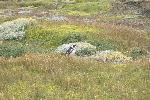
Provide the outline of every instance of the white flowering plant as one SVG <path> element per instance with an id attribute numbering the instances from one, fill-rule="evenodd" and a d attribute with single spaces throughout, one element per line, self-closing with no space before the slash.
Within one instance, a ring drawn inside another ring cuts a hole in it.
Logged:
<path id="1" fill-rule="evenodd" d="M 6 40 L 17 39 L 21 39 L 25 37 L 25 30 L 28 25 L 32 24 L 35 20 L 27 18 L 21 18 L 11 21 L 4 22 L 4 23 L 0 25 L 0 40 Z"/>

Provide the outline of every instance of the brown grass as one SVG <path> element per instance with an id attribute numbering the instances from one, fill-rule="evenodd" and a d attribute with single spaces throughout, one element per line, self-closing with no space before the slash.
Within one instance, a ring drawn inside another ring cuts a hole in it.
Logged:
<path id="1" fill-rule="evenodd" d="M 0 98 L 5 100 L 8 99 L 14 99 L 18 100 L 22 99 L 26 100 L 33 99 L 44 99 L 48 100 L 53 99 L 72 100 L 76 100 L 83 99 L 81 100 L 93 99 L 97 100 L 102 99 L 112 99 L 114 100 L 119 99 L 130 100 L 128 99 L 137 100 L 146 100 L 149 98 L 150 80 L 149 73 L 150 75 L 150 63 L 145 60 L 136 62 L 132 64 L 131 63 L 127 64 L 117 64 L 119 65 L 111 64 L 106 64 L 93 61 L 89 60 L 79 59 L 72 57 L 67 57 L 62 55 L 56 54 L 26 54 L 25 56 L 17 58 L 12 58 L 8 59 L 0 58 Z"/>

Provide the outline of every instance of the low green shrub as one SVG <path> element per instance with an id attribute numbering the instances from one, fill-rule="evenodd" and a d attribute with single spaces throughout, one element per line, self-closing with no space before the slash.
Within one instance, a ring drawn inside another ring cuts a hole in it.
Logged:
<path id="1" fill-rule="evenodd" d="M 142 15 L 147 16 L 145 17 L 150 17 L 150 9 L 146 9 L 142 11 Z"/>
<path id="2" fill-rule="evenodd" d="M 69 43 L 80 42 L 84 42 L 85 41 L 87 37 L 83 35 L 80 33 L 75 33 L 71 34 L 64 38 L 62 41 L 63 44 Z"/>
<path id="3" fill-rule="evenodd" d="M 134 59 L 140 58 L 141 57 L 147 54 L 148 53 L 144 50 L 138 47 L 134 48 L 133 48 L 130 53 L 130 56 Z"/>
<path id="4" fill-rule="evenodd" d="M 90 56 L 95 54 L 96 52 L 96 50 L 91 48 L 83 48 L 83 49 L 76 51 L 76 55 L 79 56 Z"/>
<path id="5" fill-rule="evenodd" d="M 24 55 L 26 51 L 24 46 L 23 48 L 23 45 L 19 44 L 15 45 L 17 44 L 3 44 L 5 45 L 0 45 L 0 56 L 8 58 L 9 57 L 18 57 L 23 55 L 23 53 Z"/>
<path id="6" fill-rule="evenodd" d="M 102 40 L 98 40 L 100 41 L 90 41 L 90 43 L 96 46 L 98 50 L 117 50 L 119 47 L 116 45 L 118 44 L 112 41 Z"/>

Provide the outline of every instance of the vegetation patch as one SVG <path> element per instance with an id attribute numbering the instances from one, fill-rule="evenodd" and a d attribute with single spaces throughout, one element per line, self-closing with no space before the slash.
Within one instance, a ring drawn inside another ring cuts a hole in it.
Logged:
<path id="1" fill-rule="evenodd" d="M 22 99 L 64 99 L 68 98 L 73 100 L 76 99 L 85 99 L 89 98 L 98 100 L 101 99 L 109 99 L 107 98 L 115 99 L 119 99 L 123 98 L 128 99 L 146 99 L 149 95 L 149 85 L 150 81 L 149 74 L 150 73 L 148 60 L 144 60 L 141 62 L 135 62 L 127 64 L 109 64 L 96 62 L 91 60 L 81 59 L 75 59 L 57 54 L 27 54 L 19 58 L 14 58 L 10 60 L 4 59 L 0 60 L 1 67 L 0 71 L 1 73 L 0 77 L 4 77 L 0 82 L 1 93 L 0 97 L 5 99 L 9 98 Z M 32 69 L 38 70 L 38 74 L 30 74 Z"/>
<path id="2" fill-rule="evenodd" d="M 62 42 L 63 44 L 68 43 L 81 42 L 85 42 L 87 40 L 86 36 L 82 33 L 73 33 L 67 36 L 67 37 L 62 40 Z"/>
<path id="3" fill-rule="evenodd" d="M 64 11 L 65 10 L 76 11 L 80 11 L 82 13 L 83 12 L 84 14 L 84 12 L 92 14 L 100 12 L 105 12 L 109 10 L 109 1 L 105 0 L 100 1 L 102 2 L 94 2 L 80 3 L 72 4 L 63 6 Z"/>
<path id="4" fill-rule="evenodd" d="M 13 43 L 15 44 L 11 43 L 8 43 L 0 45 L 0 56 L 3 57 L 7 57 L 5 58 L 12 57 L 18 57 L 24 55 L 26 53 L 26 49 L 25 48 L 22 44 L 18 43 Z"/>
<path id="5" fill-rule="evenodd" d="M 133 59 L 141 58 L 143 56 L 147 55 L 147 52 L 144 50 L 138 47 L 134 48 L 133 48 L 130 53 L 130 56 L 134 58 Z"/>
<path id="6" fill-rule="evenodd" d="M 33 21 L 33 19 L 29 19 L 22 18 L 18 19 L 11 21 L 4 22 L 4 23 L 0 25 L 0 40 L 7 40 L 20 39 L 24 38 L 26 34 L 25 35 L 25 30 L 27 27 L 27 26 L 31 25 L 31 24 Z"/>
<path id="7" fill-rule="evenodd" d="M 62 44 L 66 43 L 75 42 L 86 41 L 89 36 L 90 38 L 90 33 L 95 33 L 101 31 L 101 29 L 92 28 L 87 26 L 86 27 L 80 26 L 70 24 L 66 24 L 58 25 L 60 24 L 54 25 L 56 24 L 47 23 L 49 24 L 45 26 L 44 23 L 42 23 L 40 24 L 44 26 L 41 26 L 29 27 L 27 31 L 26 31 L 28 35 L 27 36 L 27 40 L 32 41 L 40 41 L 43 47 L 49 48 L 54 47 L 54 48 Z"/>
<path id="8" fill-rule="evenodd" d="M 90 56 L 95 54 L 96 52 L 96 50 L 91 48 L 84 48 L 79 50 L 76 52 L 77 57 L 78 56 Z"/>

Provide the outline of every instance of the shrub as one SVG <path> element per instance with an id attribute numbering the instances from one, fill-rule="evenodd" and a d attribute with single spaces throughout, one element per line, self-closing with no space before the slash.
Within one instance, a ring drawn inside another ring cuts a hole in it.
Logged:
<path id="1" fill-rule="evenodd" d="M 150 9 L 146 9 L 142 11 L 142 15 L 147 16 L 145 17 L 150 17 Z"/>
<path id="2" fill-rule="evenodd" d="M 86 40 L 86 36 L 82 35 L 80 34 L 82 33 L 74 33 L 70 35 L 69 35 L 64 39 L 62 41 L 63 45 L 65 43 L 71 43 L 78 42 L 82 42 Z"/>
<path id="3" fill-rule="evenodd" d="M 133 48 L 130 53 L 130 56 L 134 58 L 132 59 L 136 59 L 141 57 L 147 54 L 147 52 L 146 51 L 141 49 L 142 48 L 137 47 L 135 48 Z"/>
<path id="4" fill-rule="evenodd" d="M 91 41 L 91 45 L 92 44 L 96 46 L 98 50 L 117 50 L 118 48 L 117 43 L 116 43 L 112 41 L 102 40 L 98 40 L 100 41 Z"/>
<path id="5" fill-rule="evenodd" d="M 0 25 L 0 40 L 8 40 L 17 39 L 21 39 L 25 37 L 25 31 L 26 27 L 32 23 L 33 21 L 33 19 L 30 19 L 20 18 L 12 21 L 4 22 L 4 23 Z"/>
<path id="6" fill-rule="evenodd" d="M 77 53 L 74 53 L 78 56 L 90 56 L 95 54 L 96 52 L 96 50 L 94 49 L 84 48 L 82 49 L 81 49 L 75 52 Z"/>
<path id="7" fill-rule="evenodd" d="M 26 52 L 25 48 L 21 45 L 17 45 L 13 44 L 15 45 L 11 44 L 4 44 L 6 45 L 1 45 L 0 48 L 0 56 L 8 58 L 9 57 L 17 57 L 21 56 Z"/>

